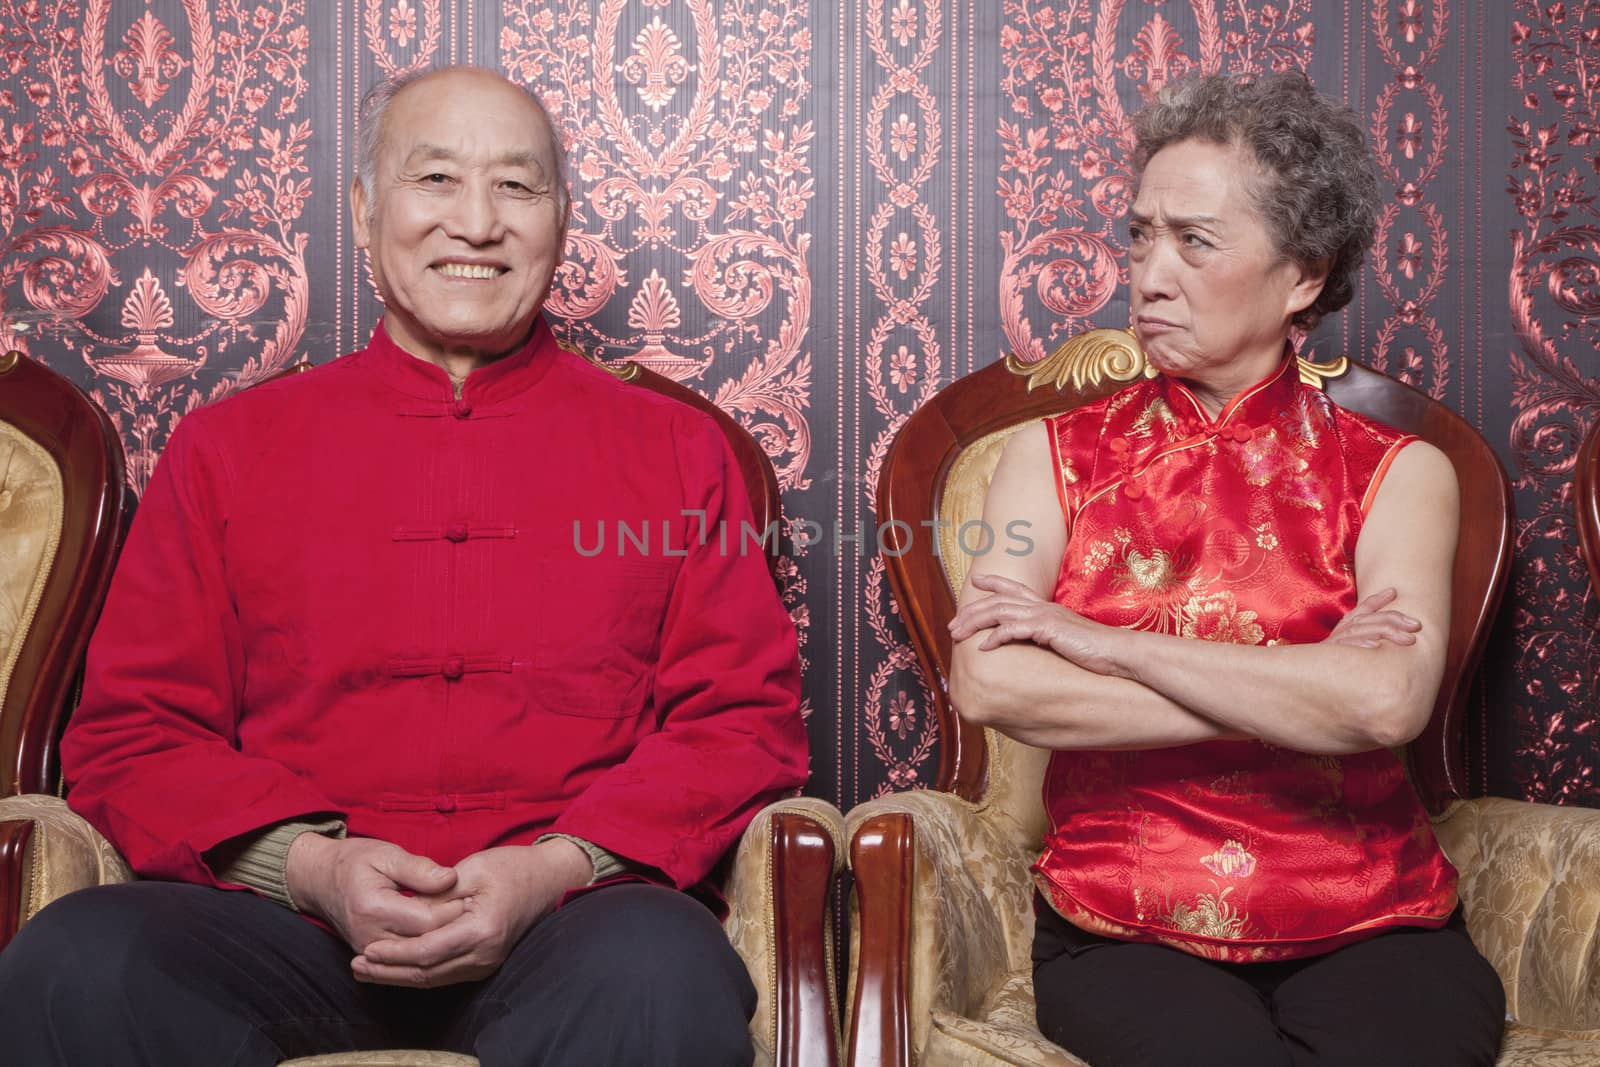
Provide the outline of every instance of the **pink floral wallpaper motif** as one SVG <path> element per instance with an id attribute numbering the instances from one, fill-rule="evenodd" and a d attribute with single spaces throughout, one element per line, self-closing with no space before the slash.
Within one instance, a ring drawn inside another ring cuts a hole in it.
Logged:
<path id="1" fill-rule="evenodd" d="M 1511 595 L 1512 608 L 1512 777 L 1520 791 L 1534 800 L 1595 804 L 1600 792 L 1596 776 L 1595 681 L 1600 655 L 1595 646 L 1595 616 L 1586 571 L 1574 548 L 1570 490 L 1577 449 L 1600 404 L 1594 356 L 1600 321 L 1600 235 L 1595 200 L 1600 162 L 1600 82 L 1593 70 L 1600 57 L 1600 13 L 1591 6 L 1522 2 L 1518 2 L 1504 43 L 1510 47 L 1510 85 L 1516 96 L 1504 117 L 1512 148 L 1504 184 L 1511 245 L 1508 298 L 1512 335 L 1505 354 L 1513 416 L 1506 445 L 1520 508 L 1515 547 L 1521 563 Z"/>
<path id="2" fill-rule="evenodd" d="M 305 153 L 311 130 L 302 108 L 309 36 L 301 0 L 278 0 L 249 7 L 192 0 L 159 14 L 147 5 L 114 4 L 111 0 L 5 0 L 0 6 L 5 65 L 0 71 L 0 103 L 11 116 L 0 153 L 0 223 L 7 249 L 0 271 L 0 342 L 59 361 L 80 358 L 93 373 L 94 395 L 126 436 L 131 481 L 141 489 L 172 426 L 187 411 L 292 363 L 307 317 L 308 277 L 302 216 L 313 189 Z"/>
<path id="3" fill-rule="evenodd" d="M 381 310 L 348 232 L 344 193 L 355 164 L 355 105 L 385 75 L 447 61 L 489 65 L 541 91 L 569 152 L 575 215 L 550 311 L 560 333 L 608 359 L 637 359 L 710 395 L 751 428 L 779 469 L 796 549 L 784 563 L 785 595 L 802 635 L 815 792 L 845 803 L 930 781 L 937 759 L 924 690 L 875 555 L 874 488 L 893 433 L 940 385 L 1012 352 L 1037 360 L 1076 329 L 1126 323 L 1124 247 L 1129 116 L 1153 90 L 1190 72 L 1301 68 L 1358 112 L 1373 139 L 1385 198 L 1377 245 L 1356 303 L 1305 340 L 1313 354 L 1351 353 L 1460 409 L 1497 446 L 1518 491 L 1517 572 L 1478 693 L 1472 773 L 1498 793 L 1597 804 L 1595 608 L 1575 545 L 1568 488 L 1578 442 L 1600 406 L 1594 354 L 1600 313 L 1599 10 L 1560 0 L 1270 0 L 383 0 L 0 0 L 0 341 L 46 359 L 89 389 L 123 431 L 134 489 L 142 488 L 174 424 L 188 411 L 304 358 L 320 362 L 362 344 Z"/>
<path id="4" fill-rule="evenodd" d="M 1445 3 L 1422 4 L 1422 0 L 1401 0 L 1397 5 L 1381 0 L 1371 6 L 1371 31 L 1380 55 L 1385 79 L 1370 112 L 1369 136 L 1389 198 L 1380 215 L 1370 269 L 1386 308 L 1367 362 L 1443 401 L 1450 381 L 1451 349 L 1435 311 L 1449 267 L 1449 241 L 1445 216 L 1437 201 L 1437 179 L 1449 145 L 1449 116 L 1434 70 L 1450 33 L 1450 13 Z"/>
<path id="5" fill-rule="evenodd" d="M 723 407 L 741 416 L 773 457 L 783 489 L 802 489 L 809 483 L 811 372 L 806 342 L 812 297 L 808 221 L 816 185 L 809 158 L 816 124 L 802 114 L 809 93 L 808 60 L 812 37 L 805 0 L 666 3 L 507 0 L 499 42 L 500 67 L 541 90 L 567 138 L 577 194 L 565 263 L 550 308 L 571 341 L 606 355 L 625 355 L 669 377 L 698 384 Z M 620 322 L 596 317 L 607 306 L 627 310 Z"/>
<path id="6" fill-rule="evenodd" d="M 862 366 L 863 386 L 874 424 L 860 485 L 863 513 L 870 513 L 881 467 L 894 436 L 907 417 L 946 383 L 943 342 L 936 319 L 945 271 L 944 232 L 951 220 L 941 219 L 930 201 L 932 179 L 948 144 L 934 67 L 947 38 L 944 5 L 935 0 L 919 4 L 867 0 L 861 17 L 869 60 L 863 62 L 866 108 L 862 149 L 867 164 L 862 203 L 868 220 L 861 249 L 868 308 Z M 859 676 L 863 741 L 881 776 L 877 792 L 908 788 L 929 774 L 935 734 L 928 728 L 926 691 L 906 634 L 896 623 L 882 559 L 874 554 L 867 563 L 863 601 L 856 607 L 871 639 Z"/>
<path id="7" fill-rule="evenodd" d="M 1240 72 L 1306 67 L 1316 40 L 1307 0 L 1249 10 L 1253 5 L 1197 0 L 1190 4 L 1059 3 L 1007 0 L 1000 34 L 1002 111 L 997 128 L 1003 159 L 998 189 L 1007 225 L 998 233 L 1002 255 L 999 292 L 1004 338 L 995 355 L 1011 353 L 1036 361 L 1072 333 L 1103 322 L 1102 311 L 1126 282 L 1121 224 L 1133 196 L 1127 162 L 1132 135 L 1129 112 L 1170 80 L 1196 72 Z M 1183 15 L 1193 18 L 1192 30 L 1173 21 Z"/>

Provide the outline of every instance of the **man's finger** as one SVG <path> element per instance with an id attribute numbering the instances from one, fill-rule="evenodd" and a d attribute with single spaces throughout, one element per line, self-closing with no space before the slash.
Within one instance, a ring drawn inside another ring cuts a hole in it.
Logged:
<path id="1" fill-rule="evenodd" d="M 401 887 L 425 895 L 436 895 L 445 893 L 455 886 L 457 877 L 455 869 L 442 866 L 427 858 L 409 853 L 396 847 L 373 858 L 372 864 L 374 868 Z"/>
<path id="2" fill-rule="evenodd" d="M 357 980 L 365 983 L 417 988 L 430 988 L 440 984 L 446 984 L 424 968 L 412 966 L 402 967 L 370 963 L 364 956 L 358 956 L 352 962 L 352 973 Z"/>
<path id="3" fill-rule="evenodd" d="M 480 944 L 484 932 L 475 924 L 462 919 L 415 937 L 379 940 L 368 945 L 362 954 L 369 963 L 389 966 L 433 968 L 471 952 Z"/>
<path id="4" fill-rule="evenodd" d="M 402 937 L 416 937 L 453 923 L 463 915 L 466 909 L 464 900 L 409 897 L 396 892 L 386 892 L 370 906 L 368 916 L 378 927 L 388 933 Z"/>
<path id="5" fill-rule="evenodd" d="M 493 972 L 493 968 L 485 967 L 468 958 L 461 958 L 436 967 L 393 966 L 373 963 L 358 956 L 352 963 L 352 972 L 357 980 L 368 983 L 415 988 L 436 988 L 459 983 L 481 980 Z"/>

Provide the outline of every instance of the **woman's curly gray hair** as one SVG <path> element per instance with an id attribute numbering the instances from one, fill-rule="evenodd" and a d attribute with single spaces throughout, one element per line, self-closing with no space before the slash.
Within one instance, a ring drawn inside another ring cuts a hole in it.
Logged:
<path id="1" fill-rule="evenodd" d="M 1319 95 L 1304 74 L 1297 71 L 1266 74 L 1252 79 L 1210 74 L 1168 84 L 1133 119 L 1135 142 L 1132 168 L 1140 176 L 1151 158 L 1166 146 L 1193 139 L 1240 147 L 1252 154 L 1261 172 L 1248 186 L 1281 254 L 1303 264 L 1328 262 L 1328 279 L 1318 299 L 1293 317 L 1294 325 L 1310 329 L 1325 315 L 1343 308 L 1353 298 L 1357 276 L 1376 229 L 1379 192 L 1363 129 L 1351 108 Z"/>

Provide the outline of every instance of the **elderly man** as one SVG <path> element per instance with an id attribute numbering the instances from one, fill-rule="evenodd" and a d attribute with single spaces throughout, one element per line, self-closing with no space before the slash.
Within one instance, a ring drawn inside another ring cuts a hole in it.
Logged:
<path id="1" fill-rule="evenodd" d="M 193 413 L 177 429 L 146 493 L 92 647 L 84 698 L 61 748 L 72 805 L 108 836 L 146 880 L 69 895 L 34 918 L 0 959 L 0 1048 L 18 1065 L 272 1065 L 289 1056 L 406 1044 L 475 1053 L 487 1067 L 538 1064 L 747 1062 L 754 988 L 711 911 L 688 892 L 718 902 L 706 879 L 759 807 L 805 779 L 795 636 L 758 555 L 723 550 L 707 528 L 749 520 L 739 473 L 719 429 L 699 412 L 617 381 L 558 347 L 539 313 L 560 259 L 568 214 L 558 141 L 544 110 L 522 89 L 487 71 L 451 68 L 379 88 L 364 107 L 361 171 L 351 189 L 353 224 L 386 305 L 367 349 Z M 617 520 L 671 528 L 654 557 L 577 552 L 574 525 Z"/>

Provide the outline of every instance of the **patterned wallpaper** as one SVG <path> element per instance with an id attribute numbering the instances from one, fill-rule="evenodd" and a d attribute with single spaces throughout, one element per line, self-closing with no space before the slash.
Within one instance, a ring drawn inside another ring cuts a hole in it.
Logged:
<path id="1" fill-rule="evenodd" d="M 1600 317 L 1600 7 L 1529 0 L 840 0 L 0 0 L 0 340 L 40 356 L 90 389 L 123 431 L 137 490 L 182 414 L 305 357 L 320 362 L 361 344 L 379 313 L 365 265 L 350 244 L 343 193 L 353 167 L 355 102 L 375 78 L 416 65 L 460 61 L 495 67 L 543 91 L 570 149 L 575 200 L 566 258 L 549 309 L 561 333 L 610 359 L 637 359 L 710 395 L 748 425 L 774 458 L 801 548 L 785 570 L 788 601 L 802 635 L 816 793 L 845 803 L 929 781 L 937 761 L 921 683 L 874 552 L 873 485 L 895 428 L 939 386 L 1013 351 L 1037 359 L 1070 330 L 1127 322 L 1123 252 L 1128 116 L 1153 89 L 1185 72 L 1300 67 L 1366 119 L 1387 194 L 1376 251 L 1357 301 L 1306 339 L 1320 357 L 1347 351 L 1426 390 L 1463 413 L 1496 445 L 1516 485 L 1518 569 L 1478 693 L 1474 772 L 1496 793 L 1597 805 L 1596 614 L 1575 546 L 1568 487 L 1578 441 L 1600 406 L 1594 351 Z"/>

